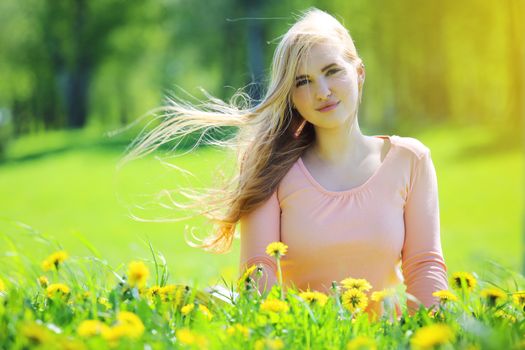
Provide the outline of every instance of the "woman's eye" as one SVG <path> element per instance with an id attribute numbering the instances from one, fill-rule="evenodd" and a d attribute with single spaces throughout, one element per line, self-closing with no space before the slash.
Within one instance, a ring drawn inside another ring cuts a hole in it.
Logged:
<path id="1" fill-rule="evenodd" d="M 298 80 L 296 83 L 296 87 L 298 87 L 306 84 L 310 81 L 307 79 L 300 79 L 302 80 Z"/>
<path id="2" fill-rule="evenodd" d="M 334 68 L 332 69 L 331 69 L 327 71 L 327 75 L 331 75 L 336 73 L 340 71 L 342 69 Z"/>

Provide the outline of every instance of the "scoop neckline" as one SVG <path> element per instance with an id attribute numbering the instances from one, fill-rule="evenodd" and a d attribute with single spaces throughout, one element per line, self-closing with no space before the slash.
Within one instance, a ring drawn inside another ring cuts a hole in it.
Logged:
<path id="1" fill-rule="evenodd" d="M 346 190 L 338 191 L 328 190 L 315 179 L 310 172 L 306 167 L 301 157 L 299 157 L 298 162 L 299 166 L 304 174 L 307 178 L 317 189 L 326 194 L 334 196 L 346 195 L 358 192 L 362 190 L 370 184 L 378 175 L 382 170 L 384 168 L 385 164 L 391 157 L 396 145 L 394 141 L 393 141 L 396 135 L 372 135 L 372 137 L 383 138 L 388 138 L 390 142 L 390 148 L 384 158 L 380 165 L 370 177 L 362 184 L 356 187 Z"/>

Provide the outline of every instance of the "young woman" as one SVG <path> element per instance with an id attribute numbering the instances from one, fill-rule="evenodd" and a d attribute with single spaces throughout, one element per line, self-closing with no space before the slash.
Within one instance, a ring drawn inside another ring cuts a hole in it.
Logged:
<path id="1" fill-rule="evenodd" d="M 279 240 L 288 246 L 288 253 L 281 259 L 284 285 L 327 292 L 333 281 L 340 281 L 347 277 L 367 279 L 373 287 L 370 292 L 396 286 L 404 282 L 408 293 L 428 307 L 438 302 L 431 293 L 447 288 L 446 266 L 441 251 L 437 179 L 429 149 L 418 140 L 409 137 L 363 135 L 358 125 L 358 109 L 365 79 L 365 69 L 348 32 L 335 18 L 320 10 L 310 9 L 298 20 L 282 38 L 274 54 L 270 83 L 265 97 L 253 107 L 240 108 L 214 99 L 199 108 L 177 102 L 168 107 L 168 118 L 140 141 L 129 156 L 133 157 L 149 153 L 166 141 L 217 126 L 234 126 L 239 129 L 234 138 L 224 141 L 210 139 L 208 143 L 235 148 L 239 162 L 236 174 L 225 188 L 208 193 L 206 197 L 192 196 L 194 206 L 215 222 L 216 232 L 199 246 L 221 252 L 228 250 L 239 222 L 241 242 L 240 271 L 253 264 L 262 265 L 264 273 L 258 288 L 262 291 L 276 283 L 276 264 L 265 252 L 266 245 Z M 380 305 L 371 301 L 366 311 L 381 313 Z M 418 301 L 408 301 L 410 311 L 418 307 Z"/>

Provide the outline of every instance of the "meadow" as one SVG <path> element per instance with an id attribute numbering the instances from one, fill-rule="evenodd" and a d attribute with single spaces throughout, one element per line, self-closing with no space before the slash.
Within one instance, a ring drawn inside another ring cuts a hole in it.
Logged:
<path id="1" fill-rule="evenodd" d="M 172 159 L 174 165 L 193 171 L 195 177 L 188 177 L 152 158 L 134 161 L 117 172 L 116 166 L 129 139 L 104 137 L 99 131 L 89 131 L 49 133 L 18 140 L 10 148 L 8 160 L 0 164 L 0 233 L 9 237 L 24 249 L 31 250 L 36 258 L 49 253 L 49 248 L 34 241 L 28 231 L 17 223 L 29 226 L 33 230 L 55 239 L 65 249 L 75 255 L 92 254 L 85 241 L 112 264 L 117 264 L 136 256 L 146 256 L 149 251 L 148 242 L 162 251 L 168 259 L 170 270 L 178 280 L 215 283 L 222 276 L 229 280 L 236 279 L 239 241 L 235 240 L 231 253 L 223 255 L 213 255 L 188 246 L 184 240 L 184 227 L 197 227 L 197 235 L 204 236 L 209 232 L 202 219 L 197 218 L 180 222 L 150 222 L 133 220 L 132 215 L 142 219 L 179 218 L 180 213 L 156 205 L 155 194 L 164 189 L 175 189 L 179 186 L 202 187 L 211 184 L 220 172 L 231 166 L 231 156 L 214 149 L 201 149 L 187 156 Z M 438 178 L 441 219 L 441 236 L 445 260 L 450 271 L 469 270 L 483 271 L 494 262 L 515 270 L 520 270 L 522 258 L 521 215 L 523 211 L 523 156 L 519 147 L 506 148 L 494 139 L 490 129 L 481 127 L 461 127 L 442 124 L 419 134 L 403 135 L 416 137 L 430 147 Z"/>
<path id="2" fill-rule="evenodd" d="M 200 217 L 180 222 L 153 222 L 133 220 L 132 216 L 144 219 L 177 218 L 173 210 L 159 206 L 155 196 L 160 190 L 188 186 L 204 187 L 214 182 L 221 173 L 228 173 L 231 155 L 211 148 L 202 148 L 184 157 L 171 159 L 174 165 L 193 171 L 195 176 L 186 176 L 153 158 L 137 160 L 117 171 L 116 166 L 126 143 L 121 139 L 104 138 L 97 131 L 59 132 L 33 136 L 18 140 L 10 146 L 8 159 L 0 164 L 0 274 L 3 303 L 0 309 L 3 343 L 16 348 L 31 346 L 47 347 L 58 342 L 70 346 L 137 348 L 319 348 L 426 348 L 417 339 L 428 339 L 437 334 L 441 337 L 429 348 L 523 348 L 524 321 L 522 300 L 513 294 L 525 288 L 523 276 L 519 275 L 522 253 L 520 216 L 522 212 L 523 174 L 523 157 L 518 147 L 506 147 L 494 140 L 490 129 L 441 125 L 414 136 L 430 147 L 438 175 L 443 249 L 450 276 L 455 272 L 468 271 L 477 282 L 476 289 L 460 283 L 452 301 L 445 300 L 438 311 L 420 310 L 416 316 L 394 320 L 388 315 L 379 322 L 371 322 L 361 311 L 344 307 L 344 286 L 334 287 L 334 294 L 324 297 L 301 296 L 292 290 L 284 299 L 277 286 L 268 296 L 259 296 L 252 287 L 254 276 L 237 280 L 238 239 L 229 254 L 213 255 L 187 246 L 183 238 L 186 225 L 195 226 L 198 234 L 205 235 L 208 227 Z M 224 281 L 242 295 L 235 306 L 207 296 L 202 289 Z M 138 283 L 133 276 L 132 261 L 146 263 L 143 268 L 151 278 Z M 435 324 L 444 324 L 449 328 L 423 330 Z M 337 321 L 349 322 L 353 327 L 339 327 Z M 52 252 L 66 252 L 63 261 Z M 26 334 L 24 338 L 14 339 L 12 334 Z"/>

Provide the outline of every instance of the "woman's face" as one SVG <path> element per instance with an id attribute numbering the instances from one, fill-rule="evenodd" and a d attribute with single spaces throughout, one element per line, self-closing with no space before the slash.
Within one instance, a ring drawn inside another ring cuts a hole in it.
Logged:
<path id="1" fill-rule="evenodd" d="M 292 92 L 292 101 L 301 116 L 316 127 L 323 128 L 335 128 L 341 126 L 355 115 L 358 99 L 358 79 L 364 78 L 364 68 L 357 68 L 342 57 L 342 50 L 331 45 L 320 43 L 313 46 L 307 56 L 299 66 Z"/>

